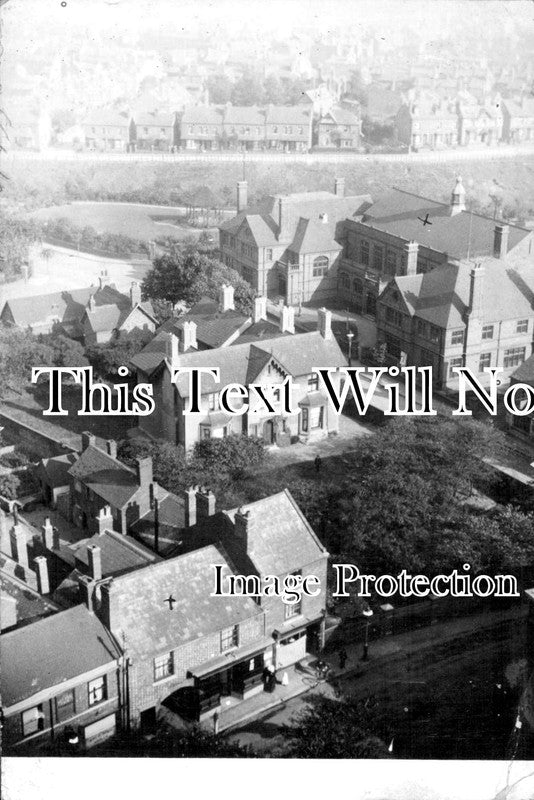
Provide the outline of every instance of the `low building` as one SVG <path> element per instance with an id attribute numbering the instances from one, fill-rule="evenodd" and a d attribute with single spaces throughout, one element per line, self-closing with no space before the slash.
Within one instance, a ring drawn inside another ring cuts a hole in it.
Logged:
<path id="1" fill-rule="evenodd" d="M 475 262 L 465 261 L 444 266 L 428 273 L 397 277 L 392 280 L 379 298 L 377 319 L 378 340 L 386 343 L 390 363 L 432 367 L 436 386 L 455 388 L 458 379 L 454 367 L 467 367 L 483 381 L 487 381 L 484 370 L 489 367 L 499 367 L 507 377 L 532 354 L 534 335 L 534 312 L 532 306 L 534 279 L 531 269 L 514 270 L 503 260 L 488 258 Z"/>
<path id="2" fill-rule="evenodd" d="M 266 114 L 265 109 L 255 106 L 235 106 L 228 103 L 224 109 L 222 138 L 229 148 L 243 148 L 247 150 L 259 150 L 265 148 L 266 126 Z"/>
<path id="3" fill-rule="evenodd" d="M 69 470 L 78 458 L 77 453 L 67 453 L 65 455 L 42 459 L 37 465 L 34 470 L 34 475 L 39 483 L 41 494 L 44 504 L 52 508 L 56 508 L 61 497 L 69 494 L 70 486 Z"/>
<path id="4" fill-rule="evenodd" d="M 503 120 L 503 140 L 511 144 L 518 144 L 524 142 L 530 142 L 534 141 L 534 98 L 526 96 L 522 96 L 521 100 L 517 101 L 510 99 L 504 100 L 502 104 Z"/>
<path id="5" fill-rule="evenodd" d="M 279 106 L 269 105 L 266 112 L 265 133 L 266 145 L 268 149 L 286 152 L 308 152 L 312 145 L 312 124 L 313 118 L 311 104 L 295 106 Z"/>
<path id="6" fill-rule="evenodd" d="M 12 756 L 64 754 L 78 751 L 89 748 L 114 735 L 121 725 L 121 714 L 124 698 L 122 680 L 121 652 L 116 642 L 99 620 L 83 604 L 0 635 L 1 665 L 0 681 L 3 710 L 3 752 Z"/>
<path id="7" fill-rule="evenodd" d="M 107 273 L 103 272 L 99 279 L 99 285 L 68 291 L 10 299 L 6 301 L 0 315 L 0 321 L 7 326 L 29 330 L 35 334 L 48 334 L 59 324 L 66 335 L 81 339 L 85 344 L 104 343 L 122 332 L 127 333 L 135 329 L 155 331 L 157 325 L 150 301 L 144 303 L 141 299 L 141 290 L 138 282 L 133 282 L 128 296 L 118 291 L 114 284 L 110 283 Z"/>
<path id="8" fill-rule="evenodd" d="M 503 134 L 503 117 L 502 102 L 487 103 L 483 104 L 459 101 L 457 105 L 458 121 L 458 144 L 462 146 L 485 145 L 494 146 L 501 141 Z"/>
<path id="9" fill-rule="evenodd" d="M 397 113 L 395 120 L 396 137 L 415 151 L 426 148 L 435 150 L 453 147 L 458 144 L 458 122 L 456 110 L 451 106 L 438 98 L 428 97 L 423 97 L 404 103 Z"/>
<path id="10" fill-rule="evenodd" d="M 179 120 L 180 146 L 187 150 L 214 150 L 219 149 L 223 136 L 223 113 L 221 109 L 213 106 L 196 105 L 198 106 L 186 106 Z"/>
<path id="11" fill-rule="evenodd" d="M 129 114 L 112 109 L 102 109 L 94 111 L 87 115 L 81 123 L 84 131 L 86 147 L 91 150 L 114 151 L 126 152 L 130 146 L 130 142 L 135 141 L 135 123 Z"/>
<path id="12" fill-rule="evenodd" d="M 179 128 L 176 114 L 171 112 L 161 112 L 155 111 L 142 111 L 134 112 L 133 117 L 135 135 L 132 142 L 137 150 L 144 150 L 168 152 L 179 144 Z"/>
<path id="13" fill-rule="evenodd" d="M 354 150 L 359 148 L 361 144 L 361 113 L 356 113 L 354 109 L 350 110 L 339 106 L 335 106 L 325 113 L 321 115 L 316 124 L 317 138 L 317 148 L 322 149 Z"/>

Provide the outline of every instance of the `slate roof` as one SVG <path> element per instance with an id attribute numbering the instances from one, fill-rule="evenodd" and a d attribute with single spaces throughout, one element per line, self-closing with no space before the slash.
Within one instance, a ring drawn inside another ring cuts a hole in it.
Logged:
<path id="1" fill-rule="evenodd" d="M 298 245 L 294 244 L 301 219 L 309 220 L 310 229 L 326 224 L 319 218 L 326 213 L 330 225 L 348 218 L 360 217 L 372 202 L 370 195 L 350 196 L 340 196 L 324 191 L 295 193 L 290 195 L 278 195 L 270 196 L 261 203 L 254 207 L 247 208 L 233 218 L 222 223 L 219 227 L 221 231 L 236 234 L 244 223 L 248 225 L 253 238 L 258 247 L 281 244 L 286 244 L 292 251 Z M 284 200 L 289 222 L 287 227 L 288 235 L 283 239 L 279 239 L 279 205 L 280 199 Z M 336 249 L 337 244 L 332 236 L 327 249 Z M 318 236 L 323 237 L 323 233 L 319 232 Z M 333 232 L 332 226 L 328 231 Z"/>
<path id="2" fill-rule="evenodd" d="M 210 545 L 180 556 L 166 560 L 129 574 L 113 579 L 109 589 L 112 612 L 111 625 L 115 637 L 125 635 L 128 651 L 141 657 L 151 656 L 158 651 L 162 653 L 262 614 L 261 609 L 249 597 L 212 597 L 214 572 L 213 564 L 223 565 L 223 577 L 236 573 L 221 545 Z M 165 600 L 172 595 L 176 602 L 171 612 Z"/>
<path id="3" fill-rule="evenodd" d="M 408 241 L 416 241 L 421 245 L 441 253 L 446 253 L 453 258 L 465 258 L 469 255 L 488 256 L 493 254 L 495 219 L 464 211 L 450 216 L 449 205 L 416 196 L 399 189 L 393 188 L 364 212 L 363 223 Z M 509 224 L 508 252 L 512 249 L 531 233 L 528 229 Z M 423 226 L 417 217 L 425 217 L 427 212 L 432 224 Z"/>
<path id="4" fill-rule="evenodd" d="M 311 110 L 309 106 L 278 106 L 272 105 L 267 107 L 266 112 L 266 120 L 267 124 L 298 125 L 309 126 L 311 115 Z"/>
<path id="5" fill-rule="evenodd" d="M 141 110 L 133 115 L 134 120 L 137 126 L 143 127 L 144 126 L 173 127 L 175 118 L 174 113 Z"/>
<path id="6" fill-rule="evenodd" d="M 224 121 L 225 125 L 249 125 L 260 126 L 265 124 L 265 110 L 256 106 L 243 106 L 227 105 L 224 110 Z"/>
<path id="7" fill-rule="evenodd" d="M 130 538 L 111 530 L 107 530 L 103 534 L 98 533 L 76 545 L 73 549 L 77 566 L 82 572 L 87 573 L 89 565 L 88 554 L 88 546 L 95 545 L 99 547 L 101 551 L 102 576 L 116 575 L 136 569 L 159 560 L 158 556 Z"/>
<path id="8" fill-rule="evenodd" d="M 347 362 L 335 339 L 325 340 L 318 331 L 314 331 L 264 340 L 259 344 L 248 343 L 238 344 L 231 347 L 185 354 L 180 359 L 180 365 L 193 367 L 218 367 L 220 371 L 220 382 L 216 383 L 211 377 L 205 376 L 203 380 L 204 393 L 214 392 L 233 381 L 247 385 L 253 382 L 270 359 L 274 358 L 293 377 L 301 376 L 312 372 L 313 367 L 333 367 L 345 366 Z M 176 377 L 176 385 L 181 396 L 187 398 L 189 391 L 189 376 L 182 374 Z"/>
<path id="9" fill-rule="evenodd" d="M 66 486 L 70 483 L 69 478 L 69 469 L 74 464 L 77 459 L 77 454 L 73 453 L 69 453 L 64 455 L 43 459 L 39 462 L 36 471 L 44 473 L 49 484 L 53 488 Z"/>
<path id="10" fill-rule="evenodd" d="M 199 106 L 186 106 L 181 117 L 182 126 L 190 124 L 199 124 L 220 125 L 222 121 L 222 110 L 211 106 L 197 105 Z"/>
<path id="11" fill-rule="evenodd" d="M 410 312 L 442 328 L 464 327 L 465 322 L 464 317 L 469 305 L 470 287 L 470 273 L 474 263 L 463 262 L 457 265 L 448 265 L 424 274 L 397 277 L 393 281 L 401 293 Z M 497 259 L 487 259 L 481 262 L 484 267 L 482 319 L 487 323 L 510 319 L 529 318 L 533 317 L 534 283 L 534 274 L 527 275 L 526 270 L 522 272 L 508 267 L 505 262 Z"/>
<path id="12" fill-rule="evenodd" d="M 360 122 L 360 117 L 350 110 L 340 107 L 335 107 L 326 114 L 321 117 L 318 124 L 328 124 L 330 117 L 336 125 L 342 125 L 359 126 Z"/>
<path id="13" fill-rule="evenodd" d="M 72 477 L 82 482 L 99 496 L 114 507 L 119 509 L 126 505 L 139 488 L 136 472 L 93 445 L 89 445 L 81 454 L 75 464 L 70 468 L 69 473 Z"/>
<path id="14" fill-rule="evenodd" d="M 247 554 L 260 575 L 286 575 L 301 567 L 311 564 L 326 555 L 326 551 L 293 498 L 288 489 L 274 495 L 243 506 L 242 511 L 249 512 L 248 543 Z M 233 522 L 238 509 L 224 512 Z"/>
<path id="15" fill-rule="evenodd" d="M 62 683 L 109 664 L 119 657 L 120 652 L 107 631 L 95 615 L 90 613 L 83 604 L 52 615 L 34 623 L 4 634 L 0 638 L 2 668 L 0 682 L 3 705 L 8 707 L 30 698 L 41 691 L 53 687 L 61 688 Z"/>
<path id="16" fill-rule="evenodd" d="M 97 305 L 93 311 L 86 309 L 86 313 L 85 318 L 92 331 L 96 332 L 111 331 L 120 329 L 132 312 L 130 301 L 125 295 L 121 295 L 124 300 L 117 299 L 117 303 L 102 305 L 104 304 Z M 139 303 L 137 307 L 149 317 L 155 323 L 151 301 Z"/>
<path id="17" fill-rule="evenodd" d="M 42 618 L 58 611 L 58 606 L 32 589 L 14 576 L 0 570 L 0 603 L 1 607 L 9 602 L 16 604 L 16 623 L 17 627 L 31 623 L 38 618 Z M 5 558 L 0 558 L 0 564 L 2 568 L 7 567 Z M 5 616 L 2 623 L 7 624 Z"/>

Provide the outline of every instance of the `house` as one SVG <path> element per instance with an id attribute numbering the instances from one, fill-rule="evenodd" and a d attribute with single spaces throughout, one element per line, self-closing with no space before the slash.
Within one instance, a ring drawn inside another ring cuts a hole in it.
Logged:
<path id="1" fill-rule="evenodd" d="M 223 119 L 223 138 L 229 148 L 243 148 L 247 150 L 259 150 L 264 148 L 266 131 L 266 110 L 255 106 L 235 106 L 228 103 L 224 108 Z"/>
<path id="2" fill-rule="evenodd" d="M 157 323 L 153 315 L 151 303 L 142 301 L 139 283 L 133 282 L 128 296 L 118 291 L 114 285 L 110 283 L 106 271 L 99 277 L 99 285 L 85 288 L 34 296 L 7 299 L 0 315 L 0 321 L 7 326 L 13 326 L 30 331 L 35 334 L 49 334 L 58 323 L 68 336 L 81 339 L 86 344 L 107 342 L 115 335 L 121 332 L 127 333 L 137 328 L 154 332 Z"/>
<path id="3" fill-rule="evenodd" d="M 66 753 L 69 740 L 76 749 L 88 749 L 114 735 L 121 725 L 121 713 L 124 700 L 122 681 L 121 652 L 116 642 L 96 616 L 83 605 L 79 605 L 2 634 L 0 638 L 1 656 L 0 684 L 3 709 L 3 752 L 12 756 L 56 754 Z"/>
<path id="4" fill-rule="evenodd" d="M 523 96 L 519 101 L 508 99 L 502 101 L 503 125 L 503 140 L 509 143 L 515 144 L 534 141 L 534 97 Z"/>
<path id="5" fill-rule="evenodd" d="M 132 139 L 132 143 L 136 150 L 151 150 L 168 152 L 179 143 L 179 128 L 176 114 L 171 112 L 146 111 L 140 110 L 133 113 L 134 129 L 135 133 Z"/>
<path id="6" fill-rule="evenodd" d="M 481 258 L 474 261 L 464 260 L 424 273 L 394 277 L 379 298 L 377 318 L 378 340 L 386 343 L 388 355 L 393 363 L 433 367 L 433 379 L 438 387 L 455 387 L 458 378 L 452 369 L 462 366 L 468 367 L 484 381 L 484 369 L 497 366 L 508 376 L 532 354 L 534 338 L 534 276 L 530 265 L 523 269 L 514 269 L 503 259 Z"/>
<path id="7" fill-rule="evenodd" d="M 295 106 L 279 106 L 269 105 L 266 112 L 265 131 L 266 145 L 268 149 L 289 152 L 308 152 L 312 145 L 312 111 L 311 104 Z"/>
<path id="8" fill-rule="evenodd" d="M 346 220 L 343 226 L 344 249 L 338 265 L 339 295 L 344 297 L 357 312 L 375 316 L 378 297 L 392 277 L 423 273 L 439 268 L 453 260 L 493 256 L 507 259 L 509 263 L 528 263 L 534 252 L 534 238 L 530 230 L 467 211 L 465 190 L 461 178 L 457 178 L 449 203 L 431 200 L 397 188 L 391 188 L 366 209 L 360 219 Z"/>
<path id="9" fill-rule="evenodd" d="M 33 472 L 35 478 L 38 480 L 43 501 L 46 505 L 52 508 L 56 508 L 62 496 L 68 495 L 70 488 L 69 470 L 78 457 L 76 453 L 66 453 L 68 454 L 43 459 L 38 463 Z"/>
<path id="10" fill-rule="evenodd" d="M 37 111 L 21 108 L 15 108 L 12 112 L 8 112 L 7 117 L 8 121 L 6 138 L 10 146 L 22 149 L 43 150 L 50 146 L 52 135 L 52 125 L 50 115 L 45 110 Z"/>
<path id="11" fill-rule="evenodd" d="M 359 149 L 361 142 L 361 115 L 358 108 L 358 114 L 354 109 L 349 109 L 339 106 L 335 106 L 321 116 L 316 123 L 317 137 L 317 147 L 321 149 Z"/>
<path id="12" fill-rule="evenodd" d="M 466 100 L 460 99 L 457 103 L 458 125 L 458 145 L 465 146 L 485 144 L 492 147 L 501 141 L 503 133 L 503 106 L 502 102 L 497 101 L 480 104 L 466 97 Z"/>
<path id="13" fill-rule="evenodd" d="M 396 137 L 402 142 L 417 151 L 422 148 L 439 149 L 457 146 L 458 142 L 458 123 L 456 111 L 447 103 L 438 98 L 431 95 L 423 95 L 418 98 L 405 102 L 398 111 L 395 118 Z"/>
<path id="14" fill-rule="evenodd" d="M 511 432 L 530 442 L 534 442 L 534 412 L 526 415 L 510 414 L 508 411 L 507 416 L 508 426 Z M 534 354 L 526 359 L 510 376 L 510 385 L 523 384 L 534 388 Z M 518 407 L 522 401 L 518 398 Z"/>
<path id="15" fill-rule="evenodd" d="M 279 333 L 286 334 L 275 338 L 251 341 L 211 350 L 182 352 L 178 337 L 172 333 L 168 334 L 167 354 L 164 362 L 149 376 L 138 370 L 138 379 L 149 380 L 153 386 L 156 409 L 152 415 L 139 418 L 139 428 L 152 438 L 166 440 L 190 450 L 196 442 L 206 438 L 221 438 L 233 433 L 261 437 L 266 444 L 284 446 L 296 441 L 311 442 L 338 430 L 339 419 L 319 385 L 319 378 L 313 371 L 314 366 L 337 368 L 346 364 L 346 360 L 333 336 L 331 328 L 331 312 L 321 309 L 319 313 L 319 330 L 307 333 L 294 333 L 294 308 L 285 307 L 281 316 Z M 272 388 L 276 414 L 270 414 L 262 405 L 262 411 L 252 408 L 242 415 L 230 415 L 219 408 L 218 395 L 223 387 L 234 382 L 247 386 L 253 383 Z M 174 369 L 179 368 L 218 368 L 221 372 L 219 381 L 205 375 L 201 383 L 201 400 L 198 413 L 183 413 L 189 408 L 190 396 L 189 376 L 183 372 L 173 380 Z M 290 376 L 293 382 L 292 414 L 281 410 L 281 383 Z M 332 377 L 334 385 L 339 386 L 340 372 Z"/>
<path id="16" fill-rule="evenodd" d="M 237 215 L 219 225 L 220 237 L 220 257 L 222 261 L 239 272 L 261 296 L 280 297 L 289 305 L 312 300 L 324 301 L 337 294 L 338 266 L 342 250 L 342 222 L 348 218 L 361 218 L 365 209 L 372 205 L 369 195 L 345 196 L 344 179 L 337 179 L 333 193 L 324 191 L 270 196 L 258 206 L 249 207 L 247 200 L 247 182 L 239 181 L 237 188 Z"/>
<path id="17" fill-rule="evenodd" d="M 81 122 L 85 136 L 85 144 L 88 149 L 95 150 L 112 150 L 126 152 L 130 147 L 130 142 L 135 141 L 135 123 L 129 114 L 105 107 L 89 113 Z"/>
<path id="18" fill-rule="evenodd" d="M 230 575 L 316 575 L 321 583 L 321 593 L 326 591 L 327 554 L 289 493 L 285 491 L 240 509 L 219 513 L 215 512 L 215 498 L 209 493 L 191 490 L 190 497 L 192 550 L 99 583 L 100 599 L 92 591 L 89 582 L 86 601 L 109 631 L 121 641 L 127 661 L 131 725 L 145 733 L 153 731 L 161 709 L 172 694 L 183 716 L 195 720 L 203 720 L 221 711 L 225 698 L 233 697 L 236 702 L 262 691 L 262 673 L 269 663 L 280 669 L 319 649 L 324 616 L 324 597 L 303 596 L 300 601 L 287 604 L 279 597 L 218 596 L 214 592 L 215 565 L 220 567 L 223 585 Z"/>
<path id="19" fill-rule="evenodd" d="M 221 109 L 213 106 L 196 105 L 198 106 L 186 106 L 179 119 L 179 136 L 180 146 L 188 150 L 215 150 L 219 148 L 223 138 L 223 113 Z"/>
<path id="20" fill-rule="evenodd" d="M 96 439 L 92 434 L 85 432 L 82 436 L 82 451 L 79 457 L 69 470 L 70 486 L 67 515 L 76 525 L 93 533 L 100 532 L 102 525 L 126 535 L 132 526 L 151 512 L 156 501 L 161 502 L 173 495 L 160 487 L 153 479 L 152 458 L 138 459 L 135 469 L 130 468 L 116 458 L 116 442 L 108 439 L 105 450 L 97 446 Z"/>

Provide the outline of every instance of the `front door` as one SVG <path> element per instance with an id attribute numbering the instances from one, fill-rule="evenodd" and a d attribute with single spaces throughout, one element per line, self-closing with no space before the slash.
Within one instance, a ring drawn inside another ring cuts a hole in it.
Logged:
<path id="1" fill-rule="evenodd" d="M 264 441 L 267 445 L 271 445 L 275 442 L 274 429 L 274 421 L 270 419 L 265 422 L 264 427 L 264 433 L 263 435 Z"/>

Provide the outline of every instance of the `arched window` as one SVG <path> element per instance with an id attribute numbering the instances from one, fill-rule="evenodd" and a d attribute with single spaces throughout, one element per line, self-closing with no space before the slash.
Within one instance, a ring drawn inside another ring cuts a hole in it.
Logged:
<path id="1" fill-rule="evenodd" d="M 320 277 L 327 274 L 329 266 L 329 261 L 328 257 L 324 256 L 320 256 L 314 259 L 313 266 L 313 277 Z"/>

